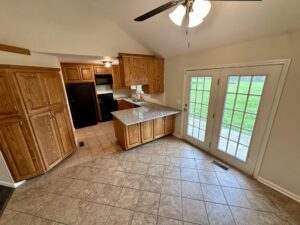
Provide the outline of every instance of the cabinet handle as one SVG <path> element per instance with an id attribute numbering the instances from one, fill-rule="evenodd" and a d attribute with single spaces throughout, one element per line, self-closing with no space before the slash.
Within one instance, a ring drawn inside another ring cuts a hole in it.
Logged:
<path id="1" fill-rule="evenodd" d="M 51 120 L 52 118 L 52 116 L 50 112 L 48 115 L 48 116 Z"/>
<path id="2" fill-rule="evenodd" d="M 18 106 L 16 105 L 15 104 L 14 108 L 17 113 L 18 111 Z"/>
<path id="3" fill-rule="evenodd" d="M 23 127 L 23 121 L 21 121 L 19 122 L 21 127 Z"/>
<path id="4" fill-rule="evenodd" d="M 54 114 L 55 113 L 51 112 L 52 118 L 54 118 Z"/>

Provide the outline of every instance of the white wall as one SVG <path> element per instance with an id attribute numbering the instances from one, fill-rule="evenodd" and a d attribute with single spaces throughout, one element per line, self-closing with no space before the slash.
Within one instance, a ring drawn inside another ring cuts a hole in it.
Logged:
<path id="1" fill-rule="evenodd" d="M 0 64 L 18 65 L 29 66 L 50 67 L 56 68 L 60 68 L 60 65 L 58 59 L 56 58 L 58 57 L 41 54 L 34 53 L 30 56 L 12 53 L 4 52 L 0 51 Z M 11 176 L 7 166 L 2 156 L 2 154 L 0 154 L 0 184 L 8 186 L 13 187 L 15 186 L 14 182 Z"/>
<path id="2" fill-rule="evenodd" d="M 14 187 L 14 181 L 12 177 L 6 164 L 2 154 L 0 150 L 0 185 L 12 187 Z"/>
<path id="3" fill-rule="evenodd" d="M 181 102 L 183 94 L 183 79 L 184 69 L 190 67 L 224 64 L 268 60 L 292 58 L 292 62 L 290 68 L 287 79 L 279 105 L 278 110 L 264 157 L 259 176 L 287 190 L 296 195 L 300 196 L 300 177 L 299 173 L 300 169 L 300 100 L 300 40 L 300 32 L 290 34 L 267 38 L 205 51 L 166 59 L 166 74 L 165 78 L 166 94 L 166 104 L 177 108 L 181 108 Z M 176 132 L 179 133 L 181 128 L 180 121 L 178 117 L 176 124 Z"/>
<path id="4" fill-rule="evenodd" d="M 119 26 L 115 23 L 107 18 L 106 14 L 108 10 L 105 7 L 105 1 L 85 0 L 83 5 L 81 0 L 53 0 L 49 1 L 45 0 L 28 0 L 24 1 L 14 0 L 0 0 L 0 43 L 27 48 L 35 52 L 50 53 L 56 53 L 76 55 L 99 56 L 117 56 L 119 52 L 147 54 L 150 52 L 146 49 Z"/>

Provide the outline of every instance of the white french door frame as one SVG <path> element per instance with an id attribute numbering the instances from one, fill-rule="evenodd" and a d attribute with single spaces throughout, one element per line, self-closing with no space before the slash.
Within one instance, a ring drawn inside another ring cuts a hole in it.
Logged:
<path id="1" fill-rule="evenodd" d="M 186 100 L 186 94 L 190 90 L 186 90 L 188 86 L 187 84 L 188 80 L 188 72 L 194 71 L 205 70 L 220 69 L 220 70 L 228 68 L 247 67 L 265 66 L 272 65 L 281 65 L 282 69 L 278 83 L 277 89 L 274 97 L 273 102 L 271 109 L 269 118 L 266 124 L 266 128 L 264 134 L 255 166 L 253 176 L 257 179 L 260 170 L 268 142 L 273 125 L 276 114 L 287 76 L 291 60 L 292 59 L 280 59 L 278 60 L 269 60 L 256 62 L 242 63 L 227 64 L 207 66 L 197 67 L 188 68 L 184 69 L 184 81 L 183 85 L 182 106 L 182 112 L 184 112 Z M 181 126 L 180 137 L 183 137 L 185 124 L 186 120 L 186 116 L 184 114 L 181 118 Z M 206 150 L 208 149 L 203 149 Z"/>
<path id="2" fill-rule="evenodd" d="M 191 78 L 196 77 L 210 77 L 212 78 L 211 82 L 209 103 L 208 108 L 208 112 L 206 124 L 209 124 L 213 122 L 213 115 L 215 111 L 217 105 L 218 93 L 218 81 L 220 78 L 221 69 L 215 69 L 213 70 L 204 70 L 198 71 L 192 72 L 194 71 L 188 71 L 185 78 L 186 78 L 186 84 L 188 88 L 188 90 L 190 90 L 191 80 Z M 185 123 L 183 135 L 185 139 L 192 143 L 192 144 L 197 145 L 202 149 L 208 152 L 209 151 L 210 143 L 206 140 L 210 140 L 213 134 L 213 128 L 211 127 L 206 126 L 205 138 L 204 142 L 202 142 L 186 135 L 187 132 L 188 122 L 189 113 L 184 113 L 184 119 Z M 190 93 L 185 95 L 184 103 L 185 102 L 186 103 L 190 101 Z M 190 106 L 184 104 L 184 111 L 186 112 L 188 111 Z"/>

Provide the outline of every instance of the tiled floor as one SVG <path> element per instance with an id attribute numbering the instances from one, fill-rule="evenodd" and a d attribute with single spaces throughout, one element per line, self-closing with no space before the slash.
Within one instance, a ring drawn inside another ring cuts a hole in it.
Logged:
<path id="1" fill-rule="evenodd" d="M 199 224 L 204 225 L 269 225 L 300 224 L 300 205 L 293 201 L 233 169 L 225 171 L 211 163 L 212 157 L 192 146 L 171 136 L 158 140 L 125 152 L 117 145 L 113 135 L 113 128 L 111 122 L 75 132 L 78 138 L 86 141 L 87 145 L 80 149 L 60 166 L 46 175 L 33 179 L 15 191 L 0 221 L 0 225 L 59 225 L 63 224 L 78 225 L 193 225 Z"/>

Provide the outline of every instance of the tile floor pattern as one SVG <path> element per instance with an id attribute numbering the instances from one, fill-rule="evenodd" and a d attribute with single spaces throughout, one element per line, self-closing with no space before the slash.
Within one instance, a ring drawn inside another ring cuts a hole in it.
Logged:
<path id="1" fill-rule="evenodd" d="M 87 140 L 87 146 L 79 149 L 75 154 L 60 166 L 45 175 L 31 180 L 15 191 L 3 215 L 0 219 L 0 225 L 131 225 L 250 225 L 269 225 L 300 224 L 300 204 L 274 191 L 233 169 L 225 171 L 211 163 L 213 158 L 207 154 L 188 144 L 171 136 L 158 140 L 128 151 L 121 151 L 112 135 L 113 131 L 111 123 L 107 123 L 89 128 L 85 128 L 76 132 L 77 138 Z M 100 129 L 102 134 L 96 131 Z"/>

